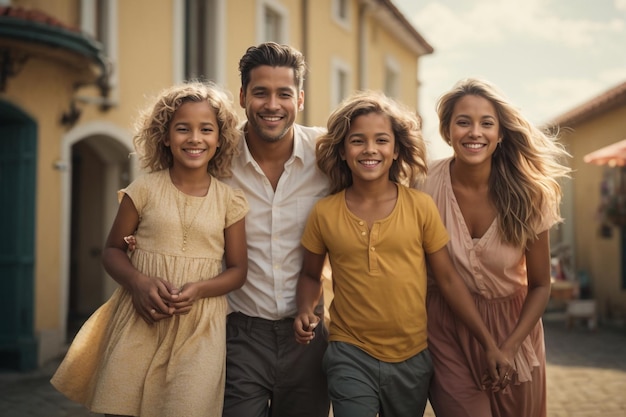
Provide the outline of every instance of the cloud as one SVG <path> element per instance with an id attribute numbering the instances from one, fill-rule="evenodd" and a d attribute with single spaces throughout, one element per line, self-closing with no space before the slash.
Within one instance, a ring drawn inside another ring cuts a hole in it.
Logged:
<path id="1" fill-rule="evenodd" d="M 525 83 L 524 87 L 533 98 L 532 103 L 532 108 L 522 109 L 527 116 L 535 123 L 543 123 L 555 118 L 576 107 L 590 100 L 603 92 L 606 88 L 606 84 L 599 80 L 595 80 L 588 78 L 544 78 Z"/>
<path id="2" fill-rule="evenodd" d="M 474 44 L 478 42 L 489 42 L 499 37 L 499 28 L 493 25 L 483 25 L 471 20 L 471 12 L 467 13 L 460 13 L 449 8 L 439 3 L 429 3 L 421 9 L 421 11 L 415 15 L 414 20 L 420 31 L 428 34 L 428 38 L 433 40 L 432 42 L 435 48 L 445 50 L 454 48 L 464 44 Z"/>
<path id="3" fill-rule="evenodd" d="M 420 58 L 420 112 L 424 119 L 424 136 L 428 143 L 430 156 L 445 156 L 451 152 L 439 137 L 435 104 L 440 95 L 449 89 L 459 78 L 474 76 L 488 79 L 502 89 L 511 100 L 534 124 L 541 125 L 588 101 L 626 80 L 626 57 L 622 50 L 626 40 L 626 0 L 605 0 L 594 3 L 594 8 L 590 8 L 585 0 L 573 2 L 569 0 L 471 0 L 427 1 L 417 6 L 414 0 L 397 0 L 416 12 L 407 15 L 435 49 L 434 54 Z"/>
<path id="4" fill-rule="evenodd" d="M 549 77 L 525 82 L 523 87 L 532 98 L 532 109 L 524 109 L 530 112 L 529 117 L 536 123 L 545 122 L 587 102 L 620 84 L 626 81 L 626 67 L 620 66 L 611 68 L 606 68 L 598 72 L 595 77 L 567 77 L 563 78 Z"/>
<path id="5" fill-rule="evenodd" d="M 626 67 L 622 66 L 618 66 L 620 67 L 607 68 L 603 70 L 599 73 L 599 78 L 606 83 L 616 85 L 626 81 Z"/>
<path id="6" fill-rule="evenodd" d="M 420 31 L 427 33 L 436 49 L 449 50 L 465 45 L 484 44 L 502 44 L 513 38 L 557 44 L 568 47 L 587 47 L 594 44 L 594 40 L 598 35 L 624 33 L 624 18 L 615 17 L 607 21 L 592 20 L 586 17 L 577 19 L 563 18 L 549 9 L 550 2 L 531 0 L 520 2 L 513 0 L 483 0 L 470 3 L 470 8 L 463 10 L 453 9 L 437 2 L 428 3 L 412 18 Z M 626 0 L 615 0 L 615 7 L 626 11 Z"/>
<path id="7" fill-rule="evenodd" d="M 577 20 L 571 19 L 561 19 L 555 16 L 543 17 L 540 22 L 529 27 L 529 35 L 536 37 L 539 40 L 543 40 L 569 47 L 586 47 L 594 45 L 594 40 L 600 36 L 621 33 L 624 31 L 624 21 L 616 18 L 607 22 L 595 21 L 581 19 Z"/>

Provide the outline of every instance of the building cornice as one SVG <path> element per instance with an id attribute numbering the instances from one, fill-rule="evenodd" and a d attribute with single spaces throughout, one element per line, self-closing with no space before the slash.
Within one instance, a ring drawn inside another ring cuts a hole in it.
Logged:
<path id="1" fill-rule="evenodd" d="M 419 56 L 430 54 L 434 52 L 433 48 L 422 36 L 397 7 L 393 4 L 391 0 L 363 0 L 364 3 L 372 7 L 372 15 L 376 19 L 388 30 L 396 36 L 398 40 L 406 45 L 415 53 Z"/>

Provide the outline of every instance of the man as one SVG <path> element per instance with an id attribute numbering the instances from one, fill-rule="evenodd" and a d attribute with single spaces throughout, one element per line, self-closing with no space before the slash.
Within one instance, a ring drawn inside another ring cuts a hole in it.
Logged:
<path id="1" fill-rule="evenodd" d="M 320 317 L 315 336 L 308 345 L 297 344 L 294 336 L 293 319 L 296 315 L 296 286 L 303 255 L 300 240 L 309 211 L 318 199 L 328 194 L 328 179 L 317 168 L 315 158 L 315 141 L 325 130 L 295 125 L 295 120 L 304 103 L 303 82 L 306 68 L 303 55 L 292 47 L 269 42 L 248 49 L 239 62 L 241 79 L 240 104 L 245 110 L 247 121 L 243 126 L 240 153 L 233 161 L 233 176 L 223 180 L 233 187 L 243 190 L 250 206 L 246 221 L 249 268 L 246 282 L 242 288 L 229 294 L 230 312 L 227 327 L 227 367 L 224 417 L 245 417 L 268 416 L 282 417 L 305 416 L 327 417 L 329 412 L 326 378 L 323 373 L 321 363 L 327 344 L 327 332 L 323 320 L 323 299 L 316 312 Z"/>

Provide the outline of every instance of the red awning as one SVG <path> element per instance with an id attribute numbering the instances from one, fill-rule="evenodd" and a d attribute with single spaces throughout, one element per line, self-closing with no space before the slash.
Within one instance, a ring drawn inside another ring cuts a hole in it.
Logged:
<path id="1" fill-rule="evenodd" d="M 621 166 L 626 166 L 626 139 L 623 140 L 599 149 L 584 156 L 584 162 L 598 165 Z"/>

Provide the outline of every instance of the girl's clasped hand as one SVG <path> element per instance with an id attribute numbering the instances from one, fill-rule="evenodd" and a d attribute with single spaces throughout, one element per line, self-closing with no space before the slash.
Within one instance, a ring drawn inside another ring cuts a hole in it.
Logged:
<path id="1" fill-rule="evenodd" d="M 132 296 L 133 304 L 136 310 L 148 324 L 152 324 L 166 318 L 170 318 L 175 315 L 184 315 L 190 312 L 194 302 L 199 298 L 197 289 L 193 282 L 185 283 L 181 288 L 177 288 L 165 279 L 158 277 L 150 277 L 140 273 L 134 283 L 138 291 L 133 291 Z M 124 237 L 124 241 L 128 244 L 128 251 L 131 252 L 135 249 L 137 244 L 135 236 L 132 235 Z"/>

